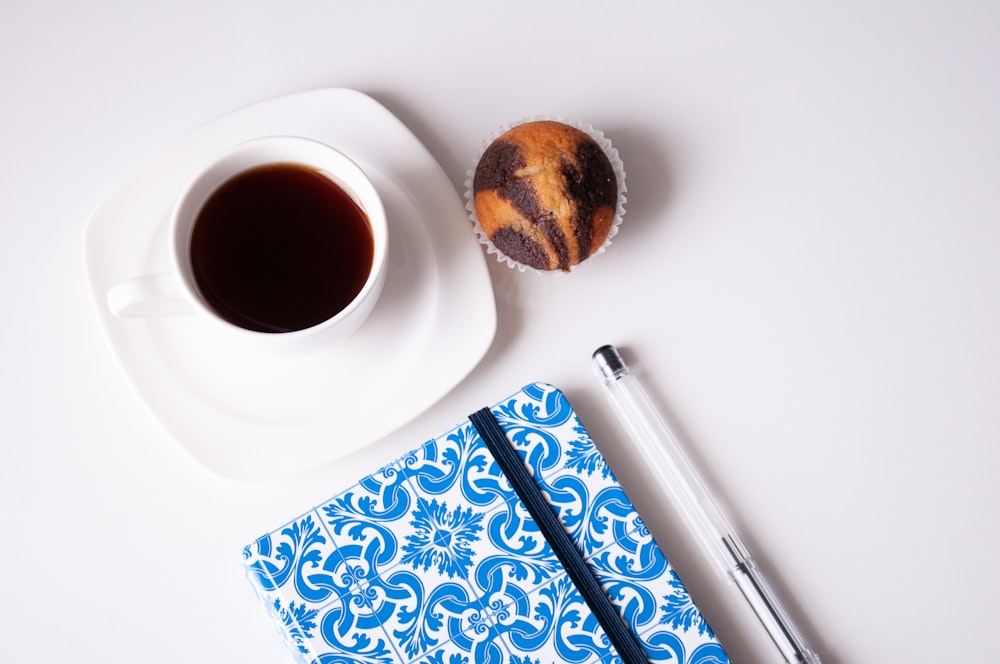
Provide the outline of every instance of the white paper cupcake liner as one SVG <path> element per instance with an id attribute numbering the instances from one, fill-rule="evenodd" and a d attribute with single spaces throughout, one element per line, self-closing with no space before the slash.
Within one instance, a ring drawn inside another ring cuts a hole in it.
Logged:
<path id="1" fill-rule="evenodd" d="M 617 150 L 603 133 L 589 124 L 579 122 L 559 116 L 540 115 L 529 117 L 507 125 L 502 125 L 483 141 L 467 173 L 464 196 L 469 217 L 473 224 L 473 229 L 487 253 L 496 255 L 497 260 L 521 271 L 530 271 L 540 274 L 567 274 L 562 270 L 540 270 L 518 262 L 506 255 L 494 245 L 483 229 L 476 214 L 473 187 L 473 181 L 476 168 L 485 150 L 498 138 L 512 128 L 529 122 L 542 121 L 556 121 L 576 128 L 588 134 L 601 148 L 609 159 L 617 180 L 618 188 L 614 222 L 603 244 L 583 261 L 569 268 L 569 272 L 576 270 L 604 252 L 611 244 L 613 238 L 618 232 L 625 213 L 626 191 L 624 167 Z"/>

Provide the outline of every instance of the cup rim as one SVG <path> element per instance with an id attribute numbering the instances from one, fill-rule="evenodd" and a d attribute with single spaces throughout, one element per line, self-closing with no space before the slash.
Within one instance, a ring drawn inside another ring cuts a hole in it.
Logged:
<path id="1" fill-rule="evenodd" d="M 359 316 L 354 326 L 345 326 L 344 337 L 362 323 L 367 314 L 358 312 L 369 299 L 377 296 L 384 282 L 388 251 L 388 227 L 384 204 L 369 175 L 352 159 L 339 149 L 311 138 L 289 135 L 271 135 L 250 139 L 230 146 L 208 158 L 182 188 L 174 204 L 170 218 L 170 246 L 172 263 L 185 294 L 201 315 L 247 338 L 288 342 L 315 335 L 321 331 L 339 326 L 354 316 Z M 313 169 L 330 179 L 351 197 L 365 211 L 373 240 L 372 264 L 363 287 L 348 304 L 334 315 L 308 327 L 284 332 L 269 332 L 249 329 L 227 320 L 205 301 L 194 277 L 190 257 L 190 240 L 198 215 L 210 196 L 232 178 L 251 169 L 270 164 L 297 164 Z M 272 156 L 254 158 L 235 168 L 230 163 L 255 151 Z M 291 155 L 278 157 L 285 150 Z"/>

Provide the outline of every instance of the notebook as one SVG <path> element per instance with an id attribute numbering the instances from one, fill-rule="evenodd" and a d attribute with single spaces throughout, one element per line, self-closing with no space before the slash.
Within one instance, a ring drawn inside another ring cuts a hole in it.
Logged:
<path id="1" fill-rule="evenodd" d="M 549 384 L 533 383 L 357 482 L 354 486 L 257 539 L 243 550 L 243 566 L 249 580 L 297 661 L 306 664 L 336 664 L 349 662 L 451 664 L 607 664 L 629 660 L 626 651 L 633 646 L 640 659 L 685 664 L 718 664 L 730 661 L 562 392 Z M 489 445 L 498 432 L 521 465 L 505 473 Z M 536 519 L 518 492 L 528 490 L 543 498 L 551 513 Z M 500 427 L 484 435 L 483 415 Z M 508 475 L 523 476 L 531 489 L 513 483 Z M 573 550 L 568 555 L 556 539 Z"/>

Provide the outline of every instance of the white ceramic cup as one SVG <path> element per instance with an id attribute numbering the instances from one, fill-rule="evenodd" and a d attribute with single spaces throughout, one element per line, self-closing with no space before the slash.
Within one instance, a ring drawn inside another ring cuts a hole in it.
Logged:
<path id="1" fill-rule="evenodd" d="M 357 329 L 372 311 L 384 285 L 388 250 L 388 231 L 385 211 L 376 189 L 362 169 L 346 156 L 328 145 L 306 138 L 290 136 L 271 136 L 246 141 L 226 151 L 203 168 L 183 190 L 172 211 L 169 223 L 169 236 L 172 268 L 169 272 L 138 276 L 118 283 L 108 291 L 107 302 L 112 313 L 120 317 L 150 317 L 192 314 L 206 320 L 217 329 L 259 348 L 285 351 L 314 349 L 334 340 L 348 336 Z M 236 176 L 258 167 L 278 164 L 291 164 L 318 172 L 330 180 L 349 196 L 367 217 L 373 243 L 371 268 L 361 289 L 347 305 L 334 315 L 308 327 L 290 331 L 268 332 L 249 329 L 228 321 L 209 303 L 198 284 L 191 258 L 191 238 L 203 206 L 221 186 Z"/>

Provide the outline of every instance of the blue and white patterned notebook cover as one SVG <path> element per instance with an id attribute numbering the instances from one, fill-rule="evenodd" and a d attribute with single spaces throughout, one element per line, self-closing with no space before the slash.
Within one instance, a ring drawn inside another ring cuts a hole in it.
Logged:
<path id="1" fill-rule="evenodd" d="M 621 660 L 469 421 L 465 421 L 243 549 L 245 572 L 299 662 L 306 664 L 374 663 L 483 664 L 613 663 Z M 535 382 L 494 406 L 491 410 L 627 624 L 638 637 L 649 660 L 686 664 L 720 664 L 729 660 L 560 390 Z"/>

